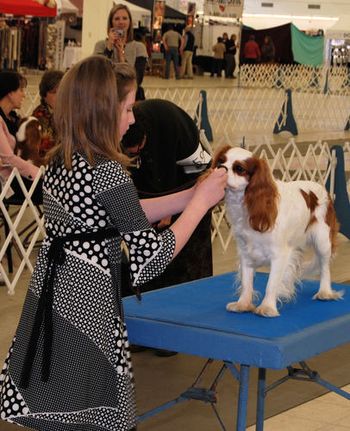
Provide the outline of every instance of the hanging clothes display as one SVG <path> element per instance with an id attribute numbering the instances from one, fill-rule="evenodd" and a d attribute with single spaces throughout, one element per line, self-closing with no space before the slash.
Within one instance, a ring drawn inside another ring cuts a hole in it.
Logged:
<path id="1" fill-rule="evenodd" d="M 0 27 L 0 69 L 10 69 L 17 70 L 21 67 L 25 67 L 33 69 L 39 69 L 43 70 L 54 67 L 59 68 L 62 61 L 64 37 L 64 25 L 57 23 L 50 24 L 46 18 L 33 18 L 30 20 L 22 18 L 8 20 L 6 24 Z"/>
<path id="2" fill-rule="evenodd" d="M 46 69 L 61 69 L 62 64 L 63 60 L 64 48 L 64 44 L 65 26 L 66 24 L 64 20 L 59 20 L 53 24 L 49 24 L 47 27 L 46 60 Z"/>
<path id="3" fill-rule="evenodd" d="M 38 68 L 39 42 L 39 31 L 40 25 L 38 19 L 33 19 L 26 23 L 22 22 L 22 46 L 23 48 L 21 52 L 21 66 L 31 68 Z"/>
<path id="4" fill-rule="evenodd" d="M 21 67 L 46 69 L 46 63 L 48 40 L 47 28 L 49 24 L 57 15 L 57 6 L 54 0 L 47 1 L 43 4 L 38 1 L 28 0 L 0 0 L 0 12 L 8 14 L 12 14 L 14 18 L 8 19 L 0 19 L 0 68 L 12 69 L 17 70 Z"/>
<path id="5" fill-rule="evenodd" d="M 0 69 L 17 69 L 20 65 L 21 38 L 21 29 L 17 27 L 13 26 L 9 26 L 6 24 L 0 28 Z"/>

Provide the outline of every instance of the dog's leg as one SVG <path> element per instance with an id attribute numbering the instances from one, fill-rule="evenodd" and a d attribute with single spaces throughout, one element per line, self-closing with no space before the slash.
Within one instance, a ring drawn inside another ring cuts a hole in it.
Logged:
<path id="1" fill-rule="evenodd" d="M 336 300 L 342 298 L 344 291 L 336 291 L 331 288 L 331 283 L 330 264 L 332 251 L 331 250 L 331 245 L 328 226 L 324 223 L 319 223 L 314 227 L 313 236 L 313 241 L 314 245 L 316 254 L 318 258 L 320 267 L 320 287 L 317 293 L 313 297 L 313 299 L 326 300 Z"/>
<path id="2" fill-rule="evenodd" d="M 226 310 L 233 312 L 245 312 L 254 311 L 255 307 L 253 303 L 253 289 L 254 269 L 250 267 L 245 263 L 241 259 L 241 282 L 240 295 L 239 300 L 235 302 L 231 302 L 226 305 Z"/>
<path id="3" fill-rule="evenodd" d="M 256 308 L 255 313 L 265 317 L 275 317 L 280 315 L 277 309 L 277 301 L 280 296 L 281 288 L 283 291 L 283 277 L 285 272 L 290 264 L 290 260 L 292 257 L 292 251 L 286 246 L 280 250 L 278 256 L 272 259 L 271 262 L 270 274 L 266 288 L 265 295 L 261 304 Z"/>

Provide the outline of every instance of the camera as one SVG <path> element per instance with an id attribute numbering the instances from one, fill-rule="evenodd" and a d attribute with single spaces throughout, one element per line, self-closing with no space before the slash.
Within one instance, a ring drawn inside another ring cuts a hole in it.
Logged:
<path id="1" fill-rule="evenodd" d="M 113 31 L 114 32 L 116 36 L 120 37 L 124 37 L 125 33 L 124 29 L 114 28 Z"/>

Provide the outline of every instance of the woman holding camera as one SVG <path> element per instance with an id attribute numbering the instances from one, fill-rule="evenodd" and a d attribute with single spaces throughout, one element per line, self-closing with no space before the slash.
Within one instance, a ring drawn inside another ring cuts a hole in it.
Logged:
<path id="1" fill-rule="evenodd" d="M 144 60 L 148 58 L 147 51 L 145 45 L 141 42 L 134 40 L 132 16 L 128 7 L 123 4 L 116 4 L 111 9 L 108 17 L 107 26 L 107 33 L 108 37 L 104 40 L 97 42 L 94 50 L 94 54 L 104 55 L 115 62 L 126 62 L 135 67 L 137 75 L 143 77 L 146 61 Z M 137 100 L 144 99 L 143 91 L 141 87 L 142 79 L 138 79 L 138 89 L 136 98 Z"/>

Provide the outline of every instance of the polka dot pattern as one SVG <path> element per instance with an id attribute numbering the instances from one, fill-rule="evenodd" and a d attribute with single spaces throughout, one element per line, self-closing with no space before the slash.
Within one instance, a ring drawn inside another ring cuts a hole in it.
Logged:
<path id="1" fill-rule="evenodd" d="M 20 416 L 30 414 L 29 409 L 24 400 L 21 394 L 14 383 L 9 372 L 9 360 L 13 350 L 13 346 L 16 339 L 14 339 L 6 359 L 2 370 L 0 376 L 0 383 L 1 387 L 0 398 L 0 403 L 1 407 L 0 412 L 0 419 L 8 421 L 13 422 L 16 416 Z"/>
<path id="2" fill-rule="evenodd" d="M 0 418 L 36 429 L 48 431 L 127 431 L 135 425 L 136 412 L 134 398 L 133 374 L 126 326 L 122 318 L 123 313 L 120 295 L 120 285 L 121 239 L 125 241 L 130 251 L 130 272 L 134 285 L 141 284 L 160 274 L 171 260 L 175 246 L 175 237 L 170 229 L 158 235 L 147 220 L 138 200 L 137 192 L 129 176 L 118 162 L 99 160 L 95 166 L 90 166 L 82 154 L 74 154 L 70 171 L 58 164 L 47 169 L 44 180 L 44 196 L 45 226 L 50 235 L 46 238 L 38 256 L 17 333 L 17 349 L 10 351 L 0 378 Z M 113 238 L 98 241 L 86 239 L 65 243 L 65 260 L 61 265 L 57 265 L 54 286 L 53 318 L 54 322 L 53 353 L 51 359 L 51 376 L 47 384 L 41 381 L 41 339 L 32 372 L 29 388 L 24 390 L 15 386 L 21 372 L 19 361 L 11 361 L 11 355 L 25 352 L 39 297 L 42 291 L 48 262 L 48 252 L 53 236 L 101 231 L 115 226 L 121 234 Z M 84 356 L 79 361 L 79 355 L 83 350 Z M 95 389 L 91 395 L 92 381 Z"/>

